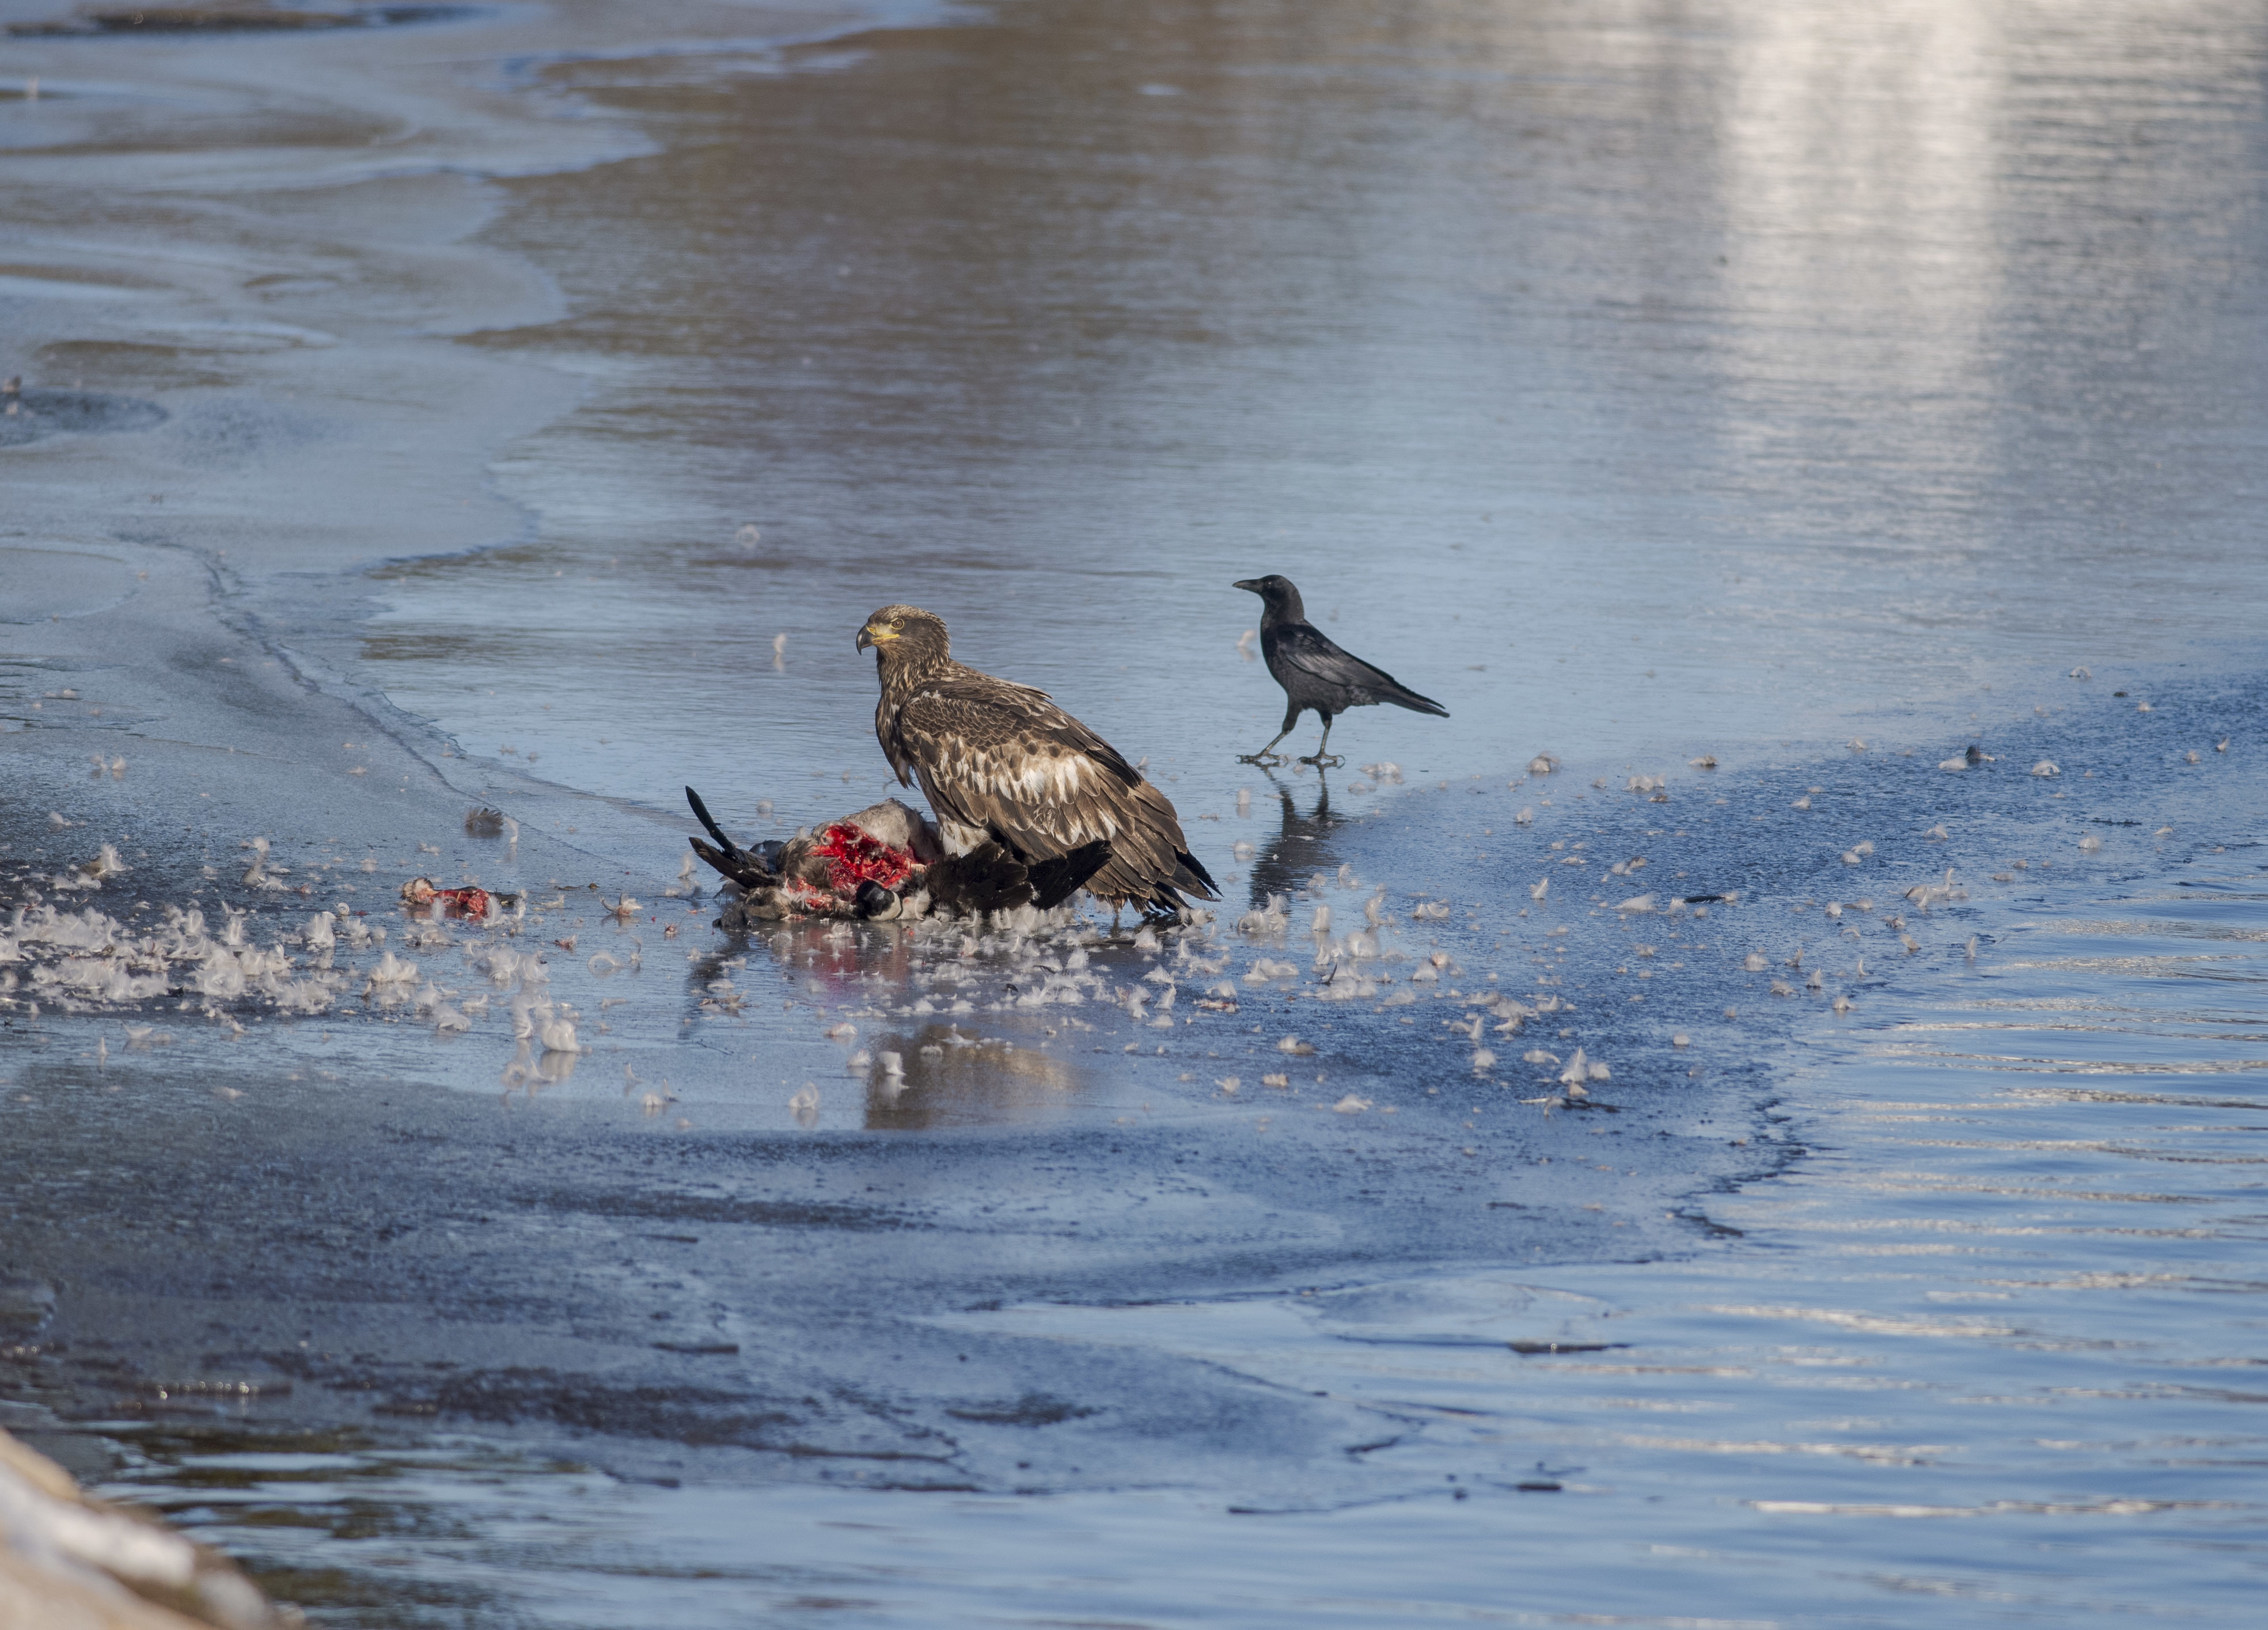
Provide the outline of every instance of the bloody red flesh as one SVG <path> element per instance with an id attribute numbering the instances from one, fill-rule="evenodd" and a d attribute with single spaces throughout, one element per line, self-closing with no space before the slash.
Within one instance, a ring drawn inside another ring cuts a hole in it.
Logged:
<path id="1" fill-rule="evenodd" d="M 871 881 L 895 892 L 905 883 L 916 867 L 912 854 L 883 842 L 852 824 L 838 821 L 825 827 L 811 852 L 827 861 L 829 883 L 839 892 L 853 894 L 861 882 Z"/>

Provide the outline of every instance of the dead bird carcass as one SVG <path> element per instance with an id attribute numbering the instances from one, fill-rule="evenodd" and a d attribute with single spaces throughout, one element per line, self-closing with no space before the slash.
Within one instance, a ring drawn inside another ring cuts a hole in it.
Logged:
<path id="1" fill-rule="evenodd" d="M 768 841 L 748 849 L 733 841 L 712 818 L 697 792 L 687 787 L 687 802 L 716 843 L 689 839 L 694 852 L 738 891 L 725 910 L 724 927 L 809 916 L 888 920 L 938 913 L 969 914 L 1030 907 L 1047 910 L 1065 901 L 1107 863 L 1109 844 L 1097 841 L 1058 858 L 1027 865 L 990 840 L 965 854 L 947 856 L 936 828 L 917 811 L 892 798 L 785 841 Z"/>

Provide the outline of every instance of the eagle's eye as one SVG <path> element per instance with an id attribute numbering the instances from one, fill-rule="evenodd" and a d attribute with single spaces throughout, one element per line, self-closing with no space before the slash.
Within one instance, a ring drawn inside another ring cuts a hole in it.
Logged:
<path id="1" fill-rule="evenodd" d="M 893 619 L 889 626 L 895 631 L 902 631 L 904 625 L 902 619 Z"/>

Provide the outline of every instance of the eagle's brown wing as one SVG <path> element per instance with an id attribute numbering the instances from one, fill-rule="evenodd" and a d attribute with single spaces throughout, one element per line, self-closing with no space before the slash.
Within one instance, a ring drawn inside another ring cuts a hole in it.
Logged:
<path id="1" fill-rule="evenodd" d="M 1044 693 L 962 668 L 918 683 L 889 720 L 886 751 L 911 766 L 940 821 L 967 830 L 988 832 L 1027 861 L 1056 860 L 1097 841 L 1109 843 L 1111 858 L 1086 885 L 1106 899 L 1152 900 L 1160 889 L 1183 888 L 1211 899 L 1209 879 L 1187 855 L 1186 842 L 1170 803 L 1110 745 L 1051 701 Z"/>

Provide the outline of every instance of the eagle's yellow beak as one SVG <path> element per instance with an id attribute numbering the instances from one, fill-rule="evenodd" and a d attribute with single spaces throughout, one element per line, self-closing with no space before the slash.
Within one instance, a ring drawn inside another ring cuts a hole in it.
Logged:
<path id="1" fill-rule="evenodd" d="M 902 637 L 888 628 L 870 623 L 861 628 L 855 643 L 855 650 L 863 650 Z"/>

